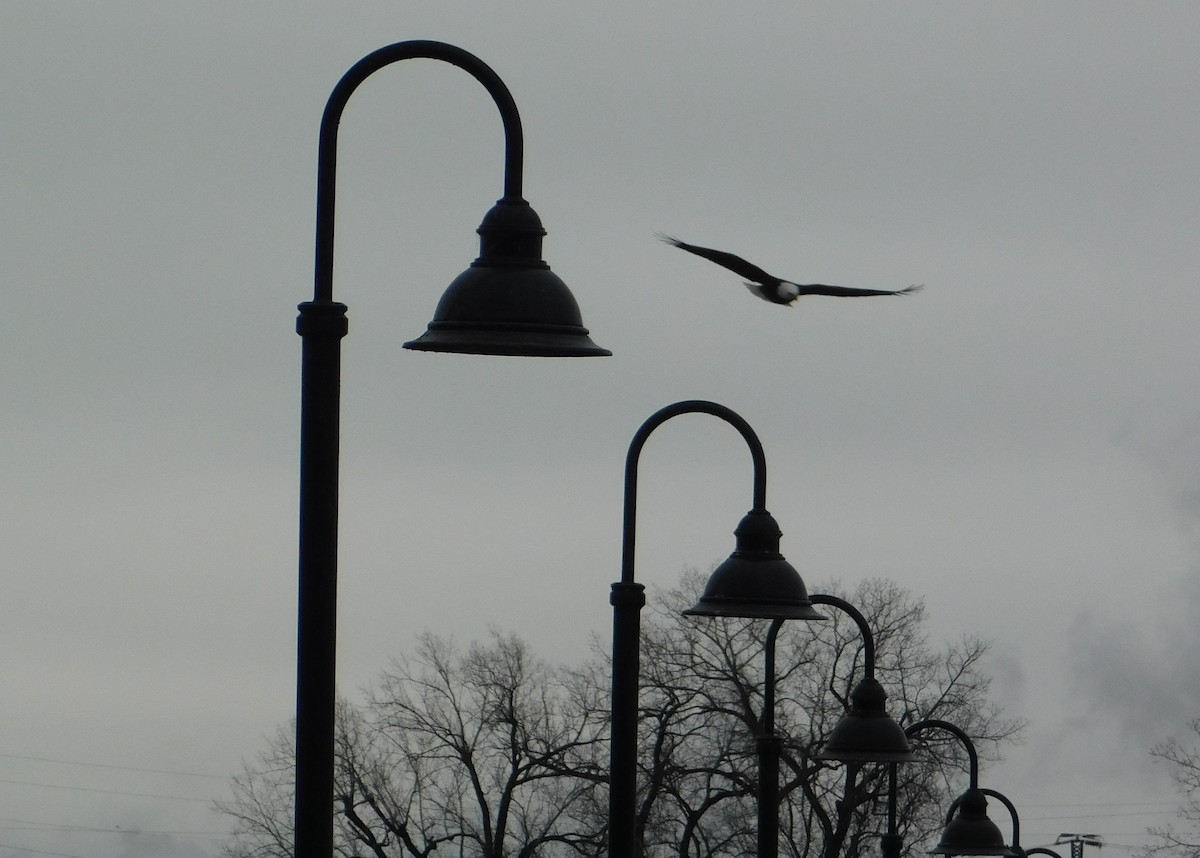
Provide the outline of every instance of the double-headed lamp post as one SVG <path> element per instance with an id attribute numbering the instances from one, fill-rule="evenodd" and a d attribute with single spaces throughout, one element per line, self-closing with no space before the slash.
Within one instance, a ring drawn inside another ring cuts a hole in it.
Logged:
<path id="1" fill-rule="evenodd" d="M 314 300 L 300 304 L 296 328 L 302 340 L 295 809 L 295 858 L 329 858 L 333 853 L 334 734 L 336 629 L 340 342 L 347 332 L 346 305 L 333 300 L 333 263 L 338 124 L 347 101 L 356 88 L 375 71 L 400 60 L 422 58 L 445 61 L 468 72 L 486 88 L 500 112 L 505 137 L 504 192 L 479 227 L 481 255 L 445 290 L 426 333 L 404 347 L 423 351 L 532 356 L 595 356 L 611 354 L 590 340 L 573 295 L 542 259 L 541 242 L 545 232 L 537 215 L 522 196 L 523 138 L 519 116 L 510 92 L 494 71 L 471 53 L 440 42 L 416 40 L 392 44 L 366 56 L 347 71 L 329 97 L 321 120 L 317 172 Z"/>

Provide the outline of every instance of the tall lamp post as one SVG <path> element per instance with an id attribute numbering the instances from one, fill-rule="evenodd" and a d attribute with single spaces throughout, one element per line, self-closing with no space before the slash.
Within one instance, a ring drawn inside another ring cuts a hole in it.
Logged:
<path id="1" fill-rule="evenodd" d="M 823 618 L 813 609 L 800 574 L 779 554 L 780 529 L 765 507 L 766 467 L 762 444 L 746 421 L 727 407 L 704 400 L 688 400 L 664 407 L 647 419 L 636 433 L 626 454 L 621 579 L 612 585 L 610 599 L 613 611 L 612 687 L 610 737 L 609 858 L 634 858 L 638 854 L 636 801 L 638 688 L 640 667 L 640 610 L 645 605 L 644 585 L 635 581 L 634 568 L 638 463 L 642 449 L 651 433 L 667 420 L 686 413 L 704 413 L 723 419 L 740 433 L 751 451 L 754 475 L 752 507 L 737 526 L 735 551 L 712 573 L 698 607 L 687 612 L 715 616 L 810 620 Z"/>
<path id="2" fill-rule="evenodd" d="M 500 112 L 505 136 L 504 193 L 479 226 L 481 256 L 446 289 L 425 334 L 404 347 L 427 351 L 536 356 L 594 356 L 611 354 L 591 341 L 572 293 L 541 258 L 541 240 L 545 233 L 537 215 L 522 197 L 523 136 L 517 108 L 506 86 L 488 66 L 467 51 L 439 42 L 418 40 L 395 43 L 367 55 L 347 71 L 331 93 L 322 116 L 318 145 L 314 300 L 300 304 L 296 329 L 302 340 L 295 818 L 295 858 L 329 858 L 333 853 L 334 740 L 340 356 L 340 342 L 347 332 L 346 305 L 333 300 L 333 263 L 338 124 L 347 101 L 356 88 L 374 72 L 401 59 L 424 58 L 444 61 L 467 71 L 486 88 Z"/>

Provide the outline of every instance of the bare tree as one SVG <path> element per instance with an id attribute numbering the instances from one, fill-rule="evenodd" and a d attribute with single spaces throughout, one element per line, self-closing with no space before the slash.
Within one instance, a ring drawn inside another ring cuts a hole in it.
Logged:
<path id="1" fill-rule="evenodd" d="M 233 800 L 217 803 L 217 809 L 232 818 L 234 838 L 224 851 L 234 858 L 281 858 L 292 854 L 295 765 L 294 735 L 292 730 L 280 728 L 274 738 L 252 763 L 245 766 L 243 773 L 233 778 L 231 786 Z"/>
<path id="2" fill-rule="evenodd" d="M 605 778 L 595 762 L 603 754 L 595 747 L 606 740 L 606 718 L 597 715 L 604 707 L 576 677 L 532 657 L 525 644 L 514 636 L 493 632 L 486 643 L 474 643 L 463 652 L 436 635 L 422 635 L 414 658 L 395 662 L 369 691 L 365 706 L 340 705 L 337 721 L 335 806 L 338 819 L 337 851 L 343 858 L 426 858 L 436 853 L 485 858 L 530 858 L 542 851 L 560 854 L 589 850 L 599 839 L 590 793 L 602 788 Z M 236 820 L 236 839 L 226 853 L 237 858 L 283 858 L 292 854 L 291 802 L 294 752 L 290 735 L 280 734 L 267 752 L 234 781 L 234 801 L 219 807 Z"/>
<path id="3" fill-rule="evenodd" d="M 1173 738 L 1153 747 L 1150 755 L 1170 765 L 1170 775 L 1181 798 L 1178 816 L 1184 823 L 1182 828 L 1171 825 L 1151 827 L 1147 830 L 1154 838 L 1154 842 L 1142 852 L 1143 856 L 1160 855 L 1175 858 L 1200 858 L 1200 787 L 1200 745 L 1194 744 L 1186 745 Z M 1200 741 L 1200 719 L 1195 719 L 1189 723 L 1192 741 Z"/>
<path id="4" fill-rule="evenodd" d="M 606 850 L 609 689 L 610 666 L 604 653 L 575 668 L 553 667 L 533 657 L 518 637 L 494 633 L 463 651 L 437 636 L 423 635 L 412 658 L 396 661 L 367 692 L 366 703 L 339 708 L 336 753 L 337 854 L 345 858 L 602 858 Z M 654 599 L 643 624 L 637 824 L 645 858 L 724 858 L 755 853 L 757 766 L 754 743 L 762 713 L 765 621 L 684 619 L 679 611 L 694 602 L 704 579 L 689 572 L 679 588 Z M 826 736 L 849 705 L 849 692 L 861 674 L 862 643 L 856 624 L 831 609 L 827 622 L 786 624 L 777 644 L 776 731 L 785 737 L 781 784 L 781 854 L 790 858 L 855 858 L 872 849 L 885 819 L 873 812 L 887 790 L 882 766 L 841 766 L 815 759 Z M 971 638 L 935 649 L 926 640 L 924 605 L 890 581 L 867 581 L 849 599 L 865 616 L 876 637 L 876 675 L 889 692 L 891 712 L 904 723 L 933 716 L 955 722 L 975 738 L 985 757 L 1011 737 L 1019 725 L 1003 719 L 987 699 L 989 681 L 979 666 L 987 646 Z M 234 781 L 234 800 L 222 807 L 238 825 L 230 858 L 283 858 L 291 854 L 292 743 L 289 734 L 281 733 L 263 755 Z M 934 745 L 931 760 L 901 766 L 900 821 L 909 846 L 916 848 L 939 823 L 947 802 L 963 788 L 963 762 L 952 743 Z"/>

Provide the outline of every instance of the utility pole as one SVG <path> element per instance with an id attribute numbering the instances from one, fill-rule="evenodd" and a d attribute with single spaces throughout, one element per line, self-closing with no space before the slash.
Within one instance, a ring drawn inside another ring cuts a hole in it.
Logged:
<path id="1" fill-rule="evenodd" d="M 1083 858 L 1083 847 L 1087 845 L 1100 848 L 1104 845 L 1101 835 L 1074 833 L 1060 833 L 1054 845 L 1071 844 L 1071 858 Z"/>

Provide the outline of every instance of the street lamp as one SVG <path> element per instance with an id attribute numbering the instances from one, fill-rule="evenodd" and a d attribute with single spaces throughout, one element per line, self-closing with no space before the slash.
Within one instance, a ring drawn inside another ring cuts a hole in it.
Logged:
<path id="1" fill-rule="evenodd" d="M 638 691 L 640 651 L 640 610 L 645 605 L 644 585 L 635 582 L 634 569 L 638 459 L 649 435 L 666 420 L 687 413 L 706 413 L 727 421 L 744 437 L 752 455 L 754 476 L 752 507 L 735 529 L 736 545 L 733 554 L 713 571 L 698 605 L 685 614 L 776 619 L 822 619 L 813 609 L 800 574 L 779 553 L 780 528 L 765 507 L 766 479 L 765 455 L 758 437 L 742 417 L 720 404 L 693 399 L 666 406 L 647 419 L 637 431 L 626 454 L 621 579 L 612 585 L 610 600 L 613 607 L 612 687 L 610 735 L 610 786 L 608 832 L 608 858 L 635 858 L 637 849 L 636 788 Z"/>
<path id="2" fill-rule="evenodd" d="M 885 712 L 886 693 L 875 677 L 875 644 L 873 634 L 864 616 L 851 604 L 836 596 L 815 594 L 809 597 L 812 604 L 834 607 L 846 613 L 854 620 L 864 641 L 864 675 L 851 692 L 851 709 L 841 717 L 817 758 L 859 764 L 866 762 L 891 763 L 911 761 L 913 755 L 903 729 Z M 764 646 L 764 700 L 759 734 L 756 738 L 759 774 L 757 801 L 758 827 L 758 858 L 774 858 L 778 855 L 779 805 L 779 765 L 784 739 L 776 734 L 774 725 L 776 680 L 775 662 L 776 642 L 784 620 L 775 618 L 769 627 Z M 693 609 L 684 613 L 699 614 L 704 612 Z"/>
<path id="3" fill-rule="evenodd" d="M 850 709 L 840 717 L 817 759 L 856 763 L 871 762 L 892 764 L 911 761 L 914 757 L 904 730 L 886 711 L 886 692 L 875 676 L 875 640 L 868 623 L 860 610 L 837 596 L 818 594 L 811 597 L 813 604 L 835 607 L 849 615 L 856 624 L 863 639 L 863 677 L 850 692 Z"/>
<path id="4" fill-rule="evenodd" d="M 1031 854 L 1043 854 L 1048 855 L 1052 858 L 1063 858 L 1056 851 L 1043 847 L 1037 847 L 1027 850 L 1020 846 L 1020 839 L 1019 816 L 1014 804 L 1003 793 L 987 788 L 981 788 L 980 791 L 986 795 L 995 798 L 1003 804 L 1010 813 L 1012 824 L 1012 834 L 1011 845 L 1013 850 L 1021 856 L 1027 856 Z M 957 799 L 948 810 L 947 822 L 959 803 Z M 954 853 L 958 854 L 968 854 L 966 853 Z"/>
<path id="5" fill-rule="evenodd" d="M 951 804 L 941 838 L 929 854 L 949 855 L 1001 856 L 1005 858 L 1020 858 L 1020 852 L 1006 844 L 998 828 L 987 816 L 985 791 L 978 787 L 978 756 L 972 740 L 960 727 L 939 719 L 926 719 L 910 725 L 905 732 L 909 738 L 929 729 L 938 729 L 951 733 L 965 748 L 968 758 L 968 789 Z M 898 787 L 896 765 L 892 764 L 889 771 L 888 829 L 881 842 L 881 851 L 884 858 L 899 858 L 902 842 L 897 827 L 896 811 Z M 956 808 L 959 815 L 953 816 Z"/>
<path id="6" fill-rule="evenodd" d="M 1014 804 L 1003 794 L 995 790 L 987 788 L 980 788 L 980 792 L 1001 802 L 1010 813 L 1012 824 L 1012 833 L 1011 844 L 1013 852 L 1022 858 L 1032 855 L 1045 855 L 1051 858 L 1062 858 L 1061 854 L 1054 850 L 1047 847 L 1033 847 L 1025 850 L 1020 844 L 1020 826 L 1019 815 Z M 960 796 L 949 808 L 947 816 L 947 822 L 964 797 Z M 952 854 L 993 854 L 995 853 L 961 852 L 956 852 Z"/>
<path id="7" fill-rule="evenodd" d="M 404 346 L 411 349 L 482 354 L 546 356 L 594 356 L 611 354 L 591 342 L 572 294 L 541 258 L 541 221 L 522 196 L 523 137 L 517 108 L 506 86 L 486 64 L 460 48 L 434 41 L 406 41 L 384 47 L 364 57 L 344 74 L 329 97 L 321 121 L 318 147 L 314 299 L 300 304 L 296 329 L 302 340 L 296 740 L 295 858 L 329 858 L 333 853 L 334 740 L 340 355 L 340 342 L 347 332 L 346 305 L 332 299 L 338 121 L 351 94 L 371 73 L 400 60 L 416 58 L 438 59 L 467 71 L 487 89 L 500 112 L 505 136 L 504 193 L 479 226 L 481 254 L 445 291 L 425 334 Z"/>

